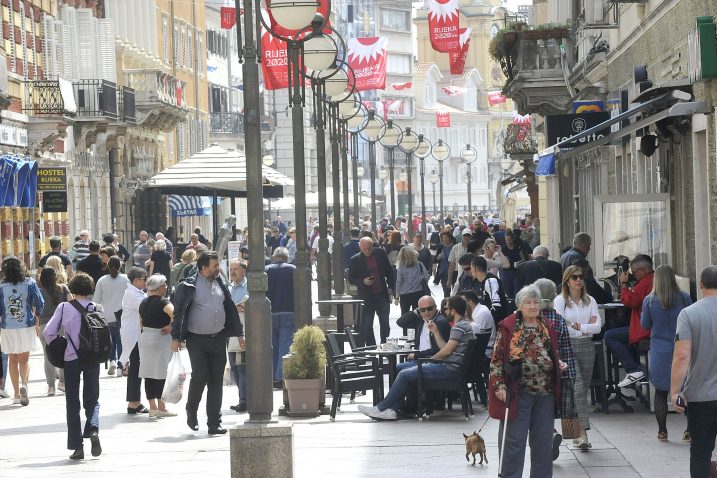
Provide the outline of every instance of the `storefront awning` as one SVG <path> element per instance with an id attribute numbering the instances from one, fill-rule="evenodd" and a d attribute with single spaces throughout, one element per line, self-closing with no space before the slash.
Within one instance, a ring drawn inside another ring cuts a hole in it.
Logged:
<path id="1" fill-rule="evenodd" d="M 555 174 L 556 170 L 555 166 L 557 157 L 555 153 L 549 153 L 539 157 L 537 167 L 536 165 L 535 174 L 537 176 L 550 176 Z"/>
<path id="2" fill-rule="evenodd" d="M 539 154 L 541 158 L 553 153 L 558 153 L 559 159 L 567 159 L 575 157 L 591 149 L 608 144 L 666 118 L 672 117 L 689 116 L 701 113 L 707 114 L 712 112 L 712 108 L 702 101 L 690 101 L 692 98 L 691 94 L 679 89 L 675 89 L 652 98 L 579 134 L 572 137 L 568 140 L 551 146 Z M 595 140 L 569 150 L 561 150 L 561 145 L 569 142 L 574 142 L 591 136 L 605 129 L 629 120 L 639 114 L 645 115 L 640 119 L 621 128 Z"/>

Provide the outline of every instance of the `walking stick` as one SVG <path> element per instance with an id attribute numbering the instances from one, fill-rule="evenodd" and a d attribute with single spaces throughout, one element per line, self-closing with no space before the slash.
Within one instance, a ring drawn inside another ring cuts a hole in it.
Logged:
<path id="1" fill-rule="evenodd" d="M 506 386 L 506 402 L 504 419 L 503 424 L 503 433 L 501 439 L 501 444 L 499 458 L 499 472 L 498 477 L 502 477 L 503 470 L 502 466 L 504 462 L 503 458 L 505 451 L 505 442 L 507 433 L 509 409 L 511 399 L 510 384 L 515 383 L 519 380 L 521 373 L 521 360 L 514 360 L 504 364 L 503 369 Z"/>

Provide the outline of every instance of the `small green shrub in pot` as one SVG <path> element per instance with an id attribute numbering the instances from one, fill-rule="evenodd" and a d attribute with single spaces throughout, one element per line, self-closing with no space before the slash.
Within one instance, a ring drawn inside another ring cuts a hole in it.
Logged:
<path id="1" fill-rule="evenodd" d="M 294 335 L 293 343 L 290 348 L 292 359 L 287 362 L 283 370 L 284 379 L 317 379 L 323 376 L 326 366 L 327 359 L 324 344 L 324 333 L 318 326 L 308 325 L 299 329 Z"/>

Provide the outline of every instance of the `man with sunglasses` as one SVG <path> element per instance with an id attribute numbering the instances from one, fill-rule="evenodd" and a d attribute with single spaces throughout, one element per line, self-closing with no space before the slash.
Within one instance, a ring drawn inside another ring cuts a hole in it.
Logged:
<path id="1" fill-rule="evenodd" d="M 426 325 L 430 322 L 435 323 L 441 336 L 445 342 L 448 340 L 450 333 L 450 326 L 446 318 L 440 312 L 433 297 L 429 295 L 420 298 L 418 304 L 418 308 L 403 315 L 397 320 L 397 325 L 407 329 L 411 328 L 415 330 L 415 347 L 420 351 L 413 354 L 408 354 L 408 361 L 402 363 L 397 366 L 398 371 L 412 364 L 412 361 L 418 358 L 423 358 L 430 357 L 439 351 L 440 349 L 434 335 Z"/>

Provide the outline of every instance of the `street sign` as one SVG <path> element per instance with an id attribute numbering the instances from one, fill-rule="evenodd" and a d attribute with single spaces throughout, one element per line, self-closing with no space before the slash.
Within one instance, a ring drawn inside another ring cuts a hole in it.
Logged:
<path id="1" fill-rule="evenodd" d="M 37 187 L 37 191 L 67 191 L 67 177 L 66 168 L 62 167 L 38 167 Z"/>
<path id="2" fill-rule="evenodd" d="M 57 212 L 67 212 L 68 207 L 67 205 L 67 191 L 46 191 L 42 193 L 42 209 L 44 213 Z"/>
<path id="3" fill-rule="evenodd" d="M 609 127 L 576 141 L 568 141 L 573 137 L 601 123 L 610 119 L 610 112 L 604 112 L 602 113 L 591 113 L 552 115 L 547 116 L 545 121 L 547 138 L 547 144 L 551 146 L 561 143 L 560 150 L 571 149 L 596 140 L 608 135 L 611 132 Z"/>

